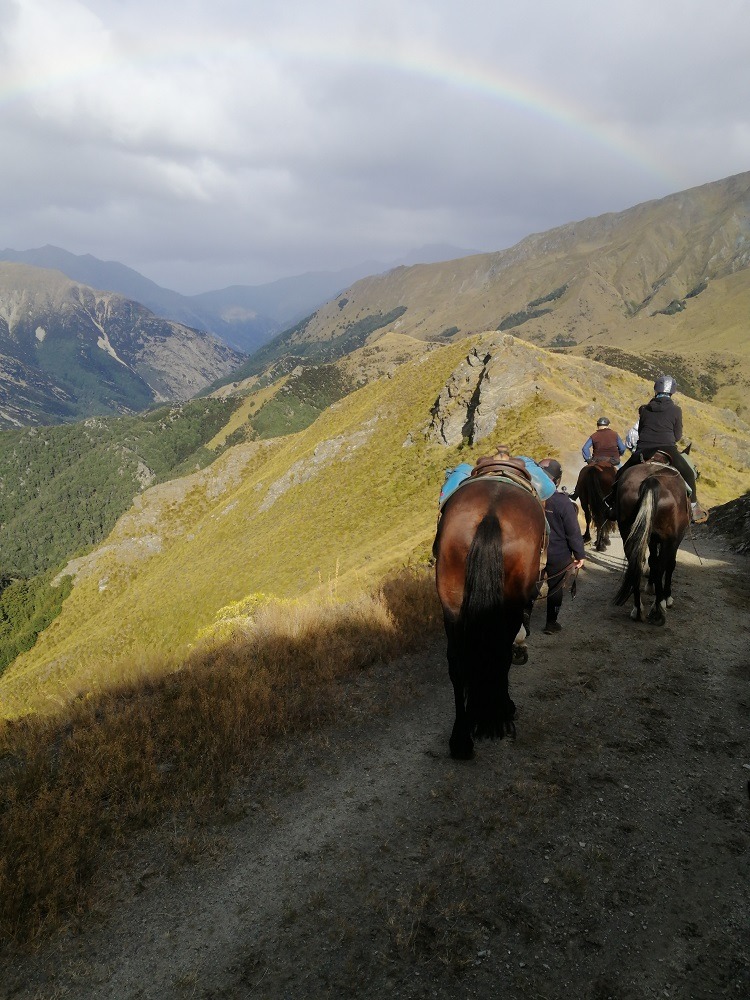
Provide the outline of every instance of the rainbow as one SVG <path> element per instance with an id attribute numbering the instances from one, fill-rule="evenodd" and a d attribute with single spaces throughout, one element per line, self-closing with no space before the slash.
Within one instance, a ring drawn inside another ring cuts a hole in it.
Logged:
<path id="1" fill-rule="evenodd" d="M 482 65 L 478 60 L 412 44 L 407 51 L 372 39 L 364 46 L 343 37 L 286 38 L 280 42 L 262 43 L 238 36 L 233 38 L 208 33 L 202 38 L 187 36 L 156 42 L 153 47 L 81 58 L 76 54 L 57 56 L 56 65 L 47 66 L 44 74 L 26 74 L 10 80 L 0 91 L 0 104 L 71 85 L 93 82 L 115 74 L 143 70 L 163 75 L 173 70 L 233 63 L 242 68 L 258 63 L 299 64 L 303 60 L 324 69 L 360 67 L 412 77 L 504 105 L 568 131 L 572 135 L 602 147 L 658 180 L 668 191 L 687 186 L 674 164 L 667 164 L 615 124 L 603 120 L 588 109 L 527 80 L 506 76 L 495 66 Z M 110 41 L 115 37 L 103 30 Z"/>

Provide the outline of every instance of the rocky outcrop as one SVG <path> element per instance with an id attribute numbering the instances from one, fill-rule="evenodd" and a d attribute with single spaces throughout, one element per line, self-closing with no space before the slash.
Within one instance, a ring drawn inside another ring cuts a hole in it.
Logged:
<path id="1" fill-rule="evenodd" d="M 427 435 L 429 440 L 449 446 L 456 445 L 464 441 L 470 444 L 487 437 L 495 430 L 499 413 L 504 409 L 516 408 L 538 392 L 537 379 L 542 372 L 542 366 L 535 351 L 509 335 L 499 335 L 471 349 L 464 361 L 456 369 L 441 391 L 433 408 Z"/>

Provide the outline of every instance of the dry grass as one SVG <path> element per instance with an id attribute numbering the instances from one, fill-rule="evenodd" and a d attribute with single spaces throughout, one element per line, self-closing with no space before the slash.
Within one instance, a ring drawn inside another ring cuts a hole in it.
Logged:
<path id="1" fill-rule="evenodd" d="M 179 665 L 166 660 L 134 664 L 132 674 L 140 680 L 97 695 L 78 698 L 56 716 L 5 723 L 0 730 L 0 937 L 22 943 L 31 941 L 85 911 L 92 903 L 92 880 L 107 858 L 139 832 L 169 819 L 184 822 L 220 813 L 242 776 L 260 765 L 265 745 L 282 735 L 315 728 L 338 712 L 346 685 L 339 683 L 377 661 L 389 660 L 416 646 L 440 622 L 433 581 L 427 571 L 408 570 L 390 578 L 378 592 L 346 603 L 304 604 L 268 601 L 227 637 L 195 649 L 187 662 Z"/>

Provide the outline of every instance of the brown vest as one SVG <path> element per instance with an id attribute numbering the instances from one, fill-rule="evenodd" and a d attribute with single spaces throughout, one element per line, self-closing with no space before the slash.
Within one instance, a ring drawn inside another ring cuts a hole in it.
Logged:
<path id="1" fill-rule="evenodd" d="M 591 435 L 592 445 L 592 457 L 595 459 L 606 459 L 615 458 L 619 463 L 620 455 L 617 440 L 617 433 L 610 428 L 606 427 L 596 431 Z"/>

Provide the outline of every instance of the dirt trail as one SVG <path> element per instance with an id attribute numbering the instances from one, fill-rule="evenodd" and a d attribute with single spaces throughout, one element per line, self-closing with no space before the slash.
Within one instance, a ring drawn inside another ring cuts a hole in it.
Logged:
<path id="1" fill-rule="evenodd" d="M 413 697 L 386 716 L 366 719 L 286 750 L 284 791 L 247 792 L 244 818 L 213 833 L 216 851 L 167 877 L 135 863 L 117 882 L 117 907 L 101 920 L 16 963 L 1 980 L 0 996 L 21 1000 L 165 998 L 482 997 L 606 1000 L 750 996 L 750 879 L 747 614 L 750 595 L 747 559 L 727 553 L 716 541 L 700 534 L 695 541 L 704 565 L 685 542 L 675 578 L 675 605 L 663 630 L 629 621 L 628 610 L 611 606 L 621 564 L 619 538 L 605 555 L 592 554 L 573 603 L 566 595 L 559 636 L 541 635 L 542 608 L 536 611 L 528 665 L 511 671 L 511 689 L 518 708 L 518 739 L 479 744 L 474 762 L 455 763 L 446 755 L 453 708 L 442 643 L 373 674 L 369 681 L 383 688 L 413 683 Z"/>

